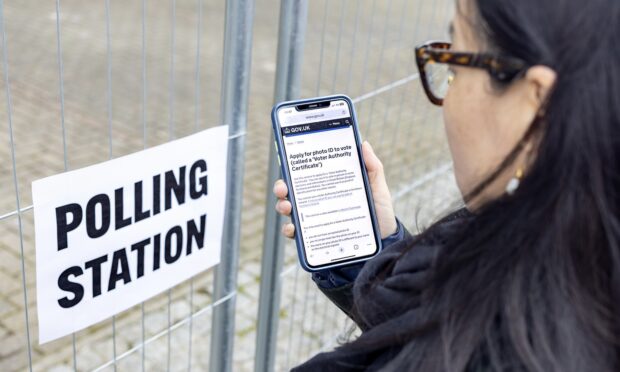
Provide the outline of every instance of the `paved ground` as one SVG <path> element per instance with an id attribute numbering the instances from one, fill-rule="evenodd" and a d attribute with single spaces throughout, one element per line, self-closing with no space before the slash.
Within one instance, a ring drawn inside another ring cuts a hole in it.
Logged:
<path id="1" fill-rule="evenodd" d="M 65 154 L 68 169 L 75 169 L 168 141 L 220 123 L 219 115 L 224 1 L 203 0 L 199 96 L 196 100 L 197 1 L 176 0 L 173 43 L 171 2 L 145 1 L 146 105 L 143 105 L 142 2 L 110 0 L 111 70 L 111 138 L 109 134 L 105 2 L 61 1 L 61 23 L 66 151 L 63 146 L 60 103 L 55 1 L 9 0 L 4 3 L 19 202 L 23 209 L 21 234 L 16 214 L 16 194 L 9 141 L 4 79 L 0 93 L 0 283 L 0 371 L 25 370 L 28 366 L 25 312 L 20 253 L 23 246 L 33 370 L 73 370 L 72 337 L 38 346 L 37 327 L 33 223 L 30 186 L 33 180 L 64 171 Z M 356 104 L 363 132 L 383 159 L 399 216 L 414 232 L 417 220 L 424 225 L 456 199 L 439 111 L 426 103 L 416 78 L 412 46 L 426 39 L 444 37 L 452 1 L 368 0 L 310 1 L 301 93 L 306 97 L 340 92 L 358 98 L 395 82 L 400 83 Z M 129 353 L 117 362 L 117 370 L 132 371 L 140 368 L 143 361 L 146 370 L 186 370 L 190 364 L 194 370 L 204 370 L 208 367 L 213 273 L 209 271 L 116 317 L 114 335 L 111 319 L 76 334 L 75 361 L 79 370 L 92 370 L 111 361 L 115 344 L 117 357 L 141 344 L 142 338 L 153 339 L 144 348 Z M 244 189 L 244 205 L 235 340 L 235 370 L 248 371 L 253 368 L 257 308 L 268 152 L 271 141 L 269 112 L 273 102 L 278 0 L 257 0 L 256 7 Z M 294 249 L 289 246 L 284 270 L 277 361 L 278 370 L 284 370 L 317 352 L 337 345 L 350 323 L 314 289 L 307 274 L 298 269 Z M 160 332 L 185 319 L 192 313 L 197 315 L 168 334 Z"/>

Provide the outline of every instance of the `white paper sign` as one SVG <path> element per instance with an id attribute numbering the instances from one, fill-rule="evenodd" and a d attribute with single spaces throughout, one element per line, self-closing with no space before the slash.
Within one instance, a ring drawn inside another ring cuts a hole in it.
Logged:
<path id="1" fill-rule="evenodd" d="M 182 139 L 104 163 L 38 180 L 32 184 L 35 224 L 37 285 L 37 302 L 39 326 L 39 343 L 44 343 L 82 329 L 127 309 L 219 263 L 225 204 L 228 126 L 219 126 Z"/>

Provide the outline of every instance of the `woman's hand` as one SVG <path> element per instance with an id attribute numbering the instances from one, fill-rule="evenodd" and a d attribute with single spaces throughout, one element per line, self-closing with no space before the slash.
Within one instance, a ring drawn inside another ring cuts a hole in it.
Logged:
<path id="1" fill-rule="evenodd" d="M 379 224 L 382 240 L 396 232 L 397 225 L 390 193 L 386 181 L 383 166 L 369 143 L 365 141 L 362 146 L 363 155 L 373 196 L 377 218 Z M 290 216 L 292 209 L 292 205 L 287 199 L 288 193 L 288 189 L 284 181 L 278 179 L 274 185 L 274 193 L 279 200 L 275 207 L 277 212 L 285 216 Z M 295 226 L 291 223 L 287 223 L 282 228 L 282 234 L 289 238 L 294 238 L 295 232 Z"/>

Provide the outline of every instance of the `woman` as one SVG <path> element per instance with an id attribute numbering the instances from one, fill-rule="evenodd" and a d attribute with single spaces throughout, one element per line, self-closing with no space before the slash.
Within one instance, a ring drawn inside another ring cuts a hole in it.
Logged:
<path id="1" fill-rule="evenodd" d="M 414 238 L 396 221 L 380 161 L 368 143 L 362 145 L 386 250 L 364 265 L 323 272 L 313 276 L 321 289 L 362 327 L 361 337 L 331 352 L 320 354 L 295 370 L 322 371 L 372 370 L 395 371 L 620 371 L 620 174 L 618 167 L 620 156 L 620 0 L 559 1 L 515 0 L 459 0 L 451 28 L 453 43 L 432 43 L 415 49 L 422 81 L 432 102 L 443 105 L 445 125 L 456 177 L 467 208 L 443 219 Z M 288 216 L 291 210 L 285 184 L 279 180 L 273 190 L 280 199 L 275 209 Z M 287 237 L 294 236 L 294 226 L 288 223 L 282 230 Z M 450 69 L 444 80 L 430 71 Z"/>

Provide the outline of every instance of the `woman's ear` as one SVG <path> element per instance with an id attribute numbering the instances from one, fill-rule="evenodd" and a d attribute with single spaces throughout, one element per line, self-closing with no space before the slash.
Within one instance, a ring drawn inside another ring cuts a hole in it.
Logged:
<path id="1" fill-rule="evenodd" d="M 536 112 L 543 105 L 554 86 L 557 78 L 556 72 L 550 67 L 542 65 L 537 65 L 528 69 L 525 76 L 525 80 L 529 88 L 529 96 L 531 104 L 535 106 Z"/>

